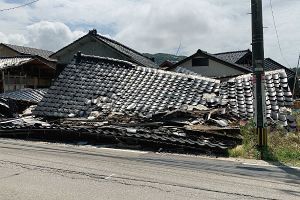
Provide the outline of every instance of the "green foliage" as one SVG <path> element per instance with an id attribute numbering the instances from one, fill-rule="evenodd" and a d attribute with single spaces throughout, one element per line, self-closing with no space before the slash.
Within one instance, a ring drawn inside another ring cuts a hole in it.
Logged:
<path id="1" fill-rule="evenodd" d="M 289 132 L 284 128 L 277 126 L 268 136 L 268 147 L 263 150 L 263 159 L 267 161 L 276 161 L 282 163 L 296 166 L 300 166 L 300 132 Z M 257 147 L 257 138 L 258 138 L 254 132 L 254 124 L 252 120 L 245 126 L 241 127 L 241 132 L 243 136 L 243 144 L 233 149 L 229 150 L 229 156 L 234 157 L 238 157 L 256 159 L 260 158 L 260 152 Z M 300 113 L 295 114 L 297 121 L 298 125 L 300 125 Z"/>

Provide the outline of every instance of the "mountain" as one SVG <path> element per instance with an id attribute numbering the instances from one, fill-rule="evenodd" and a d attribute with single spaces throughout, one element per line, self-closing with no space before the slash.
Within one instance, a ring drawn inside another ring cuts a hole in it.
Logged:
<path id="1" fill-rule="evenodd" d="M 187 57 L 185 56 L 178 56 L 170 54 L 162 53 L 151 54 L 149 53 L 146 53 L 142 54 L 149 58 L 154 58 L 155 63 L 159 65 L 165 61 L 167 60 L 172 61 L 177 61 L 177 62 L 182 60 Z"/>

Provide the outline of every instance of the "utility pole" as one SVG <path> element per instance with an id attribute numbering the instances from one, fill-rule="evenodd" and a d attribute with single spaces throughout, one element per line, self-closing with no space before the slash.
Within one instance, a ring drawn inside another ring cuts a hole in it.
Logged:
<path id="1" fill-rule="evenodd" d="M 262 2 L 263 0 L 251 0 L 252 24 L 252 47 L 253 55 L 252 59 L 254 76 L 253 74 L 254 99 L 255 109 L 255 122 L 256 128 L 255 132 L 258 136 L 258 146 L 261 152 L 261 160 L 264 156 L 263 153 L 267 146 L 267 130 L 268 132 L 266 117 L 266 109 L 265 86 L 264 61 L 264 48 L 263 25 Z"/>

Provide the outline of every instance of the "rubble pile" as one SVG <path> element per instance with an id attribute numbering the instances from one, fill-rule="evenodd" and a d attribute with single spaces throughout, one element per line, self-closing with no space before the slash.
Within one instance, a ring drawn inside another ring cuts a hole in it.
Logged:
<path id="1" fill-rule="evenodd" d="M 130 141 L 135 141 L 139 143 L 148 143 L 163 147 L 169 146 L 174 147 L 181 147 L 206 152 L 226 152 L 226 150 L 240 144 L 242 139 L 240 135 L 239 128 L 235 123 L 235 117 L 230 118 L 222 109 L 192 110 L 179 110 L 157 113 L 150 116 L 129 116 L 125 114 L 118 114 L 107 118 L 107 121 L 103 121 L 99 118 L 91 119 L 83 118 L 66 118 L 57 123 L 46 123 L 41 119 L 26 117 L 16 120 L 0 121 L 0 135 L 5 135 L 9 133 L 19 134 L 26 133 L 47 133 L 52 134 L 56 132 L 67 135 L 78 134 L 94 135 L 98 137 L 109 138 L 114 140 L 127 142 Z M 226 116 L 228 120 L 221 119 Z"/>
<path id="2" fill-rule="evenodd" d="M 11 103 L 8 100 L 0 97 L 0 119 L 3 118 L 8 118 L 13 116 L 13 114 L 12 109 L 11 111 L 9 104 Z"/>
<path id="3" fill-rule="evenodd" d="M 47 90 L 45 89 L 38 89 L 24 88 L 26 89 L 22 89 L 15 91 L 3 93 L 0 94 L 0 118 L 11 118 L 16 117 L 20 114 L 21 114 L 30 107 L 30 106 L 35 105 L 40 101 L 41 101 L 44 95 L 46 94 Z M 27 113 L 30 114 L 31 112 Z"/>

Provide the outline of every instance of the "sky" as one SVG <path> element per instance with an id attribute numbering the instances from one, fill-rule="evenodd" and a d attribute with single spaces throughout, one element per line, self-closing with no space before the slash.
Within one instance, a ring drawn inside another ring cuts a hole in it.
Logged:
<path id="1" fill-rule="evenodd" d="M 0 42 L 27 46 L 56 51 L 82 36 L 95 27 L 100 34 L 107 36 L 143 53 L 166 53 L 184 55 L 188 56 L 194 53 L 199 49 L 212 53 L 251 49 L 251 7 L 250 0 L 83 0 L 40 0 L 36 3 L 17 9 L 0 12 Z M 274 15 L 282 51 L 282 56 L 278 44 L 269 0 L 263 0 L 265 52 L 265 57 L 269 57 L 288 67 L 296 67 L 300 49 L 300 0 L 272 0 Z M 17 6 L 33 0 L 0 0 L 0 10 Z"/>

